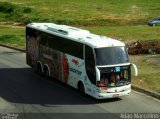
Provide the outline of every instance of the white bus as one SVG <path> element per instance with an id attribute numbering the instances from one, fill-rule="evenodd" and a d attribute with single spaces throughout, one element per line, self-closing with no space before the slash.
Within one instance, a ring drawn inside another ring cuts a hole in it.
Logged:
<path id="1" fill-rule="evenodd" d="M 51 77 L 55 79 L 59 80 L 77 89 L 82 93 L 87 94 L 97 99 L 113 98 L 116 97 L 127 95 L 131 92 L 131 66 L 133 66 L 137 76 L 137 70 L 136 65 L 129 62 L 128 54 L 126 48 L 125 44 L 119 41 L 103 36 L 92 34 L 89 31 L 65 25 L 59 25 L 51 23 L 31 23 L 26 26 L 26 59 L 28 65 L 29 65 L 37 71 L 39 75 L 44 75 L 47 77 Z"/>

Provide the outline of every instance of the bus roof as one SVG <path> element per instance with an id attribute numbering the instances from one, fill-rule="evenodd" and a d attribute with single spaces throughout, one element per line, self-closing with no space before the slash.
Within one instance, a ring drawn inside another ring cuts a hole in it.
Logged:
<path id="1" fill-rule="evenodd" d="M 124 46 L 126 45 L 122 42 L 105 36 L 96 35 L 91 33 L 87 30 L 85 30 L 78 28 L 65 25 L 59 25 L 52 23 L 30 23 L 32 24 L 28 24 L 27 27 L 29 27 L 42 31 L 52 34 L 57 35 L 62 37 L 71 39 L 75 41 L 90 45 L 90 46 L 94 48 L 105 47 L 111 47 L 120 46 Z"/>

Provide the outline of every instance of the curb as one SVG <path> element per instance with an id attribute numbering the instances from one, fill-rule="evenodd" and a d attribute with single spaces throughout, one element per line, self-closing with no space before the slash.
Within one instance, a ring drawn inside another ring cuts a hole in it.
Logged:
<path id="1" fill-rule="evenodd" d="M 135 91 L 148 95 L 160 100 L 160 94 L 158 93 L 153 92 L 142 89 L 138 87 L 132 85 L 131 88 Z"/>
<path id="2" fill-rule="evenodd" d="M 4 47 L 15 50 L 22 52 L 26 53 L 25 52 L 27 51 L 19 48 L 16 48 L 14 47 L 1 44 L 0 45 L 0 46 Z"/>
<path id="3" fill-rule="evenodd" d="M 153 97 L 160 100 L 160 94 L 158 93 L 153 92 L 142 89 L 138 87 L 132 85 L 132 87 L 131 85 L 132 90 L 145 94 Z M 22 52 L 24 52 L 25 54 L 26 50 L 21 49 L 9 46 L 8 46 L 1 44 L 0 45 L 0 46 L 8 48 Z"/>

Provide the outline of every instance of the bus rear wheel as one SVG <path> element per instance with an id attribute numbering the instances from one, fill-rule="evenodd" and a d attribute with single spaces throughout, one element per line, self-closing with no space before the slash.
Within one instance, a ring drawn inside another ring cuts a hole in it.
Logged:
<path id="1" fill-rule="evenodd" d="M 85 94 L 85 90 L 84 86 L 82 82 L 79 82 L 78 85 L 78 89 L 80 93 L 84 95 Z"/>
<path id="2" fill-rule="evenodd" d="M 38 75 L 42 77 L 43 75 L 42 68 L 40 64 L 37 64 L 37 66 L 36 71 Z"/>
<path id="3" fill-rule="evenodd" d="M 46 67 L 44 67 L 44 75 L 46 79 L 49 79 L 50 75 L 49 77 L 49 69 Z"/>

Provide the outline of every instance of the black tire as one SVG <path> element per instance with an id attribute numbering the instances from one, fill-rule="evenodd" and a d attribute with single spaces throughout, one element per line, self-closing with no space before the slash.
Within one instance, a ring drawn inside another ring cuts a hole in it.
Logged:
<path id="1" fill-rule="evenodd" d="M 38 75 L 42 77 L 43 75 L 42 68 L 40 64 L 37 64 L 37 66 L 36 71 Z"/>
<path id="2" fill-rule="evenodd" d="M 49 79 L 50 75 L 49 77 L 49 69 L 46 67 L 44 67 L 44 75 L 46 79 Z"/>
<path id="3" fill-rule="evenodd" d="M 85 94 L 85 90 L 84 86 L 82 82 L 79 82 L 78 85 L 78 89 L 80 93 L 84 95 Z"/>

